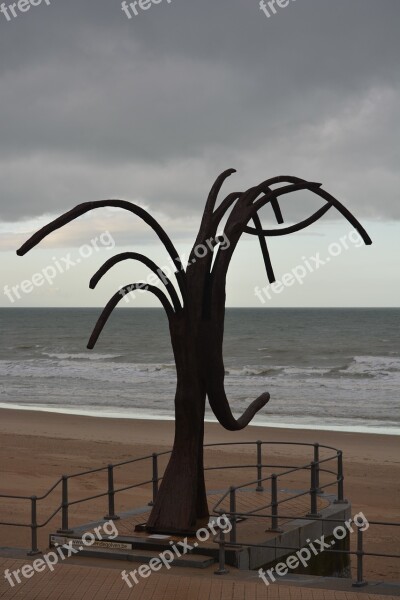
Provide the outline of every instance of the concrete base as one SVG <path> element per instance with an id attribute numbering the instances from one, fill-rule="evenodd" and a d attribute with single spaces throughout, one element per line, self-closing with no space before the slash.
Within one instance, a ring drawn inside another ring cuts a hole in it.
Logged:
<path id="1" fill-rule="evenodd" d="M 241 569 L 255 570 L 261 568 L 269 568 L 289 555 L 295 554 L 297 550 L 306 547 L 310 543 L 324 535 L 326 539 L 333 535 L 334 529 L 351 517 L 351 504 L 333 504 L 333 497 L 331 504 L 326 508 L 321 510 L 321 518 L 306 519 L 294 519 L 281 526 L 282 531 L 274 537 L 267 540 L 256 547 L 245 546 L 235 553 L 233 562 L 231 562 L 233 554 L 227 553 L 227 563 Z M 306 572 L 319 576 L 318 556 L 314 556 L 313 561 L 314 568 Z M 337 571 L 329 575 L 350 576 L 349 570 L 339 565 Z M 330 522 L 322 521 L 323 518 L 328 519 L 337 519 L 337 522 Z M 325 559 L 328 554 L 332 556 L 331 552 L 318 554 Z"/>
<path id="2" fill-rule="evenodd" d="M 237 547 L 229 546 L 229 540 L 226 538 L 226 564 L 242 570 L 257 570 L 261 568 L 268 569 L 285 558 L 322 536 L 329 538 L 337 526 L 351 517 L 351 507 L 349 503 L 335 504 L 333 496 L 323 495 L 331 503 L 325 508 L 321 509 L 321 518 L 338 520 L 333 522 L 324 522 L 319 518 L 293 519 L 281 525 L 280 529 L 267 539 L 259 541 L 257 546 L 245 546 Z M 50 546 L 58 545 L 74 540 L 73 544 L 79 551 L 79 556 L 137 561 L 144 563 L 169 548 L 170 536 L 163 539 L 131 535 L 127 536 L 120 535 L 115 539 L 96 541 L 95 545 L 89 548 L 82 543 L 82 535 L 91 529 L 90 525 L 75 528 L 74 533 L 62 534 L 58 533 L 50 536 Z M 311 575 L 350 577 L 349 562 L 348 555 L 330 552 L 322 552 L 317 556 L 313 556 L 308 569 L 302 571 L 297 569 L 294 573 L 304 572 Z M 203 543 L 194 548 L 185 556 L 174 560 L 175 566 L 189 566 L 203 568 L 218 560 L 219 546 L 210 539 L 208 543 Z M 237 538 L 241 541 L 249 540 L 244 529 Z M 135 513 L 140 514 L 147 509 L 141 509 Z M 341 542 L 337 542 L 338 549 Z"/>

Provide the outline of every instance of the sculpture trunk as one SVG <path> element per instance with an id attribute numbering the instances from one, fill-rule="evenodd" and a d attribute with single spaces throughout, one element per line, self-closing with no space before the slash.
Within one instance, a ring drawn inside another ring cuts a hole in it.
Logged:
<path id="1" fill-rule="evenodd" d="M 201 340 L 196 332 L 202 328 L 188 327 L 185 316 L 171 326 L 171 336 L 177 371 L 177 386 L 175 398 L 175 437 L 172 453 L 161 484 L 154 506 L 147 524 L 147 529 L 151 531 L 174 533 L 186 533 L 195 531 L 201 525 L 201 521 L 208 520 L 208 509 L 204 477 L 203 458 L 204 418 L 206 397 Z"/>

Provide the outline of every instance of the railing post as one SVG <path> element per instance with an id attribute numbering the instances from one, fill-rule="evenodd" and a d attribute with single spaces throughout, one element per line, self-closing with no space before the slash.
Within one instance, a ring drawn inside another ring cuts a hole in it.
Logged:
<path id="1" fill-rule="evenodd" d="M 319 454 L 319 443 L 314 443 L 314 461 L 316 464 L 316 489 L 318 494 L 322 494 L 323 492 L 324 491 L 320 489 L 320 475 Z"/>
<path id="2" fill-rule="evenodd" d="M 113 464 L 109 464 L 107 468 L 108 470 L 108 514 L 104 518 L 108 520 L 110 519 L 114 520 L 118 520 L 120 518 L 115 513 L 115 500 L 114 477 L 113 468 L 114 470 Z"/>
<path id="3" fill-rule="evenodd" d="M 153 491 L 152 492 L 153 496 L 152 501 L 149 502 L 149 506 L 153 506 L 155 502 L 156 497 L 158 493 L 158 457 L 157 453 L 153 453 L 152 456 L 152 487 Z"/>
<path id="4" fill-rule="evenodd" d="M 37 497 L 32 495 L 31 500 L 31 551 L 27 553 L 30 556 L 36 555 L 41 553 L 37 546 L 37 527 L 38 529 L 37 520 Z"/>
<path id="5" fill-rule="evenodd" d="M 311 473 L 310 492 L 310 512 L 306 515 L 314 518 L 318 518 L 321 516 L 318 512 L 317 499 L 317 490 L 318 492 L 317 483 L 317 464 L 314 460 L 311 464 L 311 470 L 310 468 Z"/>
<path id="6" fill-rule="evenodd" d="M 256 442 L 257 446 L 257 484 L 256 491 L 259 492 L 265 491 L 262 485 L 262 441 L 259 440 Z"/>
<path id="7" fill-rule="evenodd" d="M 229 570 L 226 569 L 225 564 L 225 534 L 223 530 L 221 529 L 219 533 L 219 565 L 218 569 L 214 572 L 217 575 L 221 575 L 229 573 Z"/>
<path id="8" fill-rule="evenodd" d="M 337 454 L 337 500 L 335 500 L 335 503 L 339 504 L 343 503 L 347 503 L 347 501 L 344 497 L 344 490 L 343 483 L 344 479 L 343 470 L 343 453 L 339 450 Z"/>
<path id="9" fill-rule="evenodd" d="M 276 474 L 272 474 L 271 477 L 271 526 L 270 531 L 280 532 L 278 520 L 278 477 Z"/>
<path id="10" fill-rule="evenodd" d="M 64 533 L 64 534 L 73 532 L 69 528 L 68 509 L 69 511 L 68 494 L 68 476 L 63 475 L 62 478 L 62 524 L 61 529 L 58 530 L 58 533 Z"/>
<path id="11" fill-rule="evenodd" d="M 230 488 L 230 519 L 232 527 L 231 531 L 230 532 L 230 540 L 232 543 L 236 543 L 236 514 L 235 516 L 236 510 L 236 488 L 232 486 Z"/>
<path id="12" fill-rule="evenodd" d="M 358 526 L 357 531 L 357 580 L 353 584 L 354 587 L 362 587 L 368 584 L 363 577 L 363 558 L 364 554 L 363 549 L 363 532 Z"/>

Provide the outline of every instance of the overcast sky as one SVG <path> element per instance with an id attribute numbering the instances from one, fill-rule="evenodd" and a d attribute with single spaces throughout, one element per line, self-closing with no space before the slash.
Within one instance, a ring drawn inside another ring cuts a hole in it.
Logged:
<path id="1" fill-rule="evenodd" d="M 161 221 L 181 252 L 189 251 L 208 191 L 218 173 L 232 166 L 239 171 L 227 181 L 224 192 L 243 190 L 273 175 L 290 174 L 320 182 L 355 214 L 373 237 L 374 246 L 358 248 L 353 242 L 336 257 L 330 257 L 328 247 L 352 230 L 348 223 L 332 211 L 305 232 L 272 240 L 271 253 L 278 279 L 318 252 L 330 261 L 283 291 L 260 300 L 254 290 L 268 285 L 257 241 L 244 235 L 229 273 L 228 305 L 238 306 L 399 306 L 400 293 L 398 261 L 400 240 L 399 109 L 399 46 L 400 4 L 398 0 L 291 0 L 268 19 L 255 0 L 163 0 L 129 19 L 121 9 L 120 0 L 51 0 L 49 7 L 45 2 L 9 20 L 0 13 L 0 240 L 2 283 L 12 289 L 70 253 L 80 263 L 27 292 L 0 295 L 0 306 L 102 306 L 119 286 L 145 277 L 146 271 L 132 264 L 120 265 L 92 292 L 86 282 L 108 256 L 126 248 L 147 253 L 163 266 L 169 263 L 152 234 L 133 216 L 106 209 L 93 213 L 57 233 L 21 259 L 14 252 L 32 231 L 80 202 L 105 198 L 124 198 L 143 205 Z M 281 201 L 284 215 L 289 223 L 306 218 L 324 202 L 303 193 Z M 108 230 L 117 246 L 82 257 L 78 248 Z M 142 293 L 129 305 L 154 306 L 158 303 Z M 262 214 L 264 226 L 273 227 L 272 216 L 266 209 Z"/>

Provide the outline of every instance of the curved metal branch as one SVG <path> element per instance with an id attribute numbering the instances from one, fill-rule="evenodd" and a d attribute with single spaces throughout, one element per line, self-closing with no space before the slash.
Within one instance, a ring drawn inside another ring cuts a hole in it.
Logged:
<path id="1" fill-rule="evenodd" d="M 256 227 L 255 228 L 248 226 L 244 227 L 244 232 L 254 235 L 263 236 L 270 236 L 268 237 L 280 236 L 293 233 L 301 230 L 307 227 L 315 222 L 323 216 L 332 206 L 329 202 L 307 219 L 294 225 L 284 228 L 273 230 L 268 230 Z"/>
<path id="2" fill-rule="evenodd" d="M 17 253 L 21 257 L 51 233 L 67 224 L 91 210 L 104 207 L 117 207 L 131 212 L 138 216 L 155 231 L 161 241 L 172 259 L 177 270 L 176 277 L 183 295 L 185 291 L 185 274 L 178 254 L 170 238 L 161 226 L 147 211 L 140 207 L 127 201 L 115 199 L 82 203 L 45 226 L 37 232 L 21 246 Z"/>
<path id="3" fill-rule="evenodd" d="M 292 190 L 288 189 L 292 186 L 287 186 L 267 192 L 264 196 L 256 201 L 252 206 L 252 212 L 257 211 L 270 201 L 275 195 L 280 195 L 288 193 L 302 189 L 308 189 L 325 200 L 331 205 L 335 207 L 349 222 L 358 232 L 366 245 L 371 245 L 372 241 L 370 237 L 359 221 L 353 216 L 351 212 L 334 197 L 326 191 L 321 188 L 321 184 L 309 183 L 309 186 L 305 181 L 295 177 L 285 176 L 282 179 L 294 181 L 293 182 Z M 261 184 L 258 189 L 254 188 L 253 195 L 261 193 L 263 191 L 262 187 L 266 184 Z M 288 231 L 290 234 L 292 231 Z"/>
<path id="4" fill-rule="evenodd" d="M 241 192 L 235 192 L 230 194 L 229 194 L 215 211 L 214 214 L 217 224 L 219 224 L 229 208 L 245 193 Z M 270 199 L 271 206 L 273 210 L 278 224 L 282 224 L 284 222 L 281 210 L 279 205 L 278 198 L 274 197 Z M 268 191 L 272 191 L 269 188 Z"/>
<path id="5" fill-rule="evenodd" d="M 322 183 L 311 182 L 300 180 L 281 187 L 273 189 L 274 190 L 269 189 L 266 194 L 251 205 L 250 213 L 251 217 L 261 209 L 265 205 L 273 200 L 277 200 L 278 196 L 289 194 L 296 191 L 307 190 L 313 191 L 321 189 Z M 250 194 L 250 197 L 257 196 L 266 189 L 258 185 L 259 191 L 256 187 Z M 294 180 L 298 178 L 290 178 Z M 288 176 L 287 180 L 289 180 Z"/>
<path id="6" fill-rule="evenodd" d="M 217 227 L 229 208 L 242 196 L 242 192 L 235 192 L 230 194 L 224 199 L 220 205 L 215 211 L 213 216 L 215 220 Z"/>
<path id="7" fill-rule="evenodd" d="M 207 393 L 211 409 L 221 425 L 226 429 L 230 431 L 235 431 L 243 429 L 247 426 L 256 414 L 258 412 L 267 404 L 270 398 L 270 394 L 267 392 L 262 394 L 253 401 L 244 412 L 237 420 L 233 415 L 227 399 L 224 387 L 223 382 L 218 382 L 213 388 L 208 390 Z"/>
<path id="8" fill-rule="evenodd" d="M 206 238 L 214 236 L 218 225 L 213 218 L 214 214 L 213 211 L 221 188 L 226 179 L 231 175 L 237 171 L 231 168 L 226 170 L 218 176 L 212 187 L 208 196 L 197 236 L 189 257 L 189 266 L 195 257 L 194 253 L 196 246 L 203 243 Z"/>
<path id="9" fill-rule="evenodd" d="M 236 173 L 236 169 L 231 168 L 226 170 L 218 176 L 210 191 L 206 204 L 204 213 L 210 215 L 214 210 L 218 195 L 221 189 L 223 184 L 228 177 L 234 173 Z"/>
<path id="10" fill-rule="evenodd" d="M 269 252 L 267 245 L 259 216 L 257 214 L 253 217 L 253 221 L 255 225 L 255 228 L 248 228 L 255 232 L 256 235 L 258 235 L 261 249 L 268 278 L 270 283 L 272 283 L 276 281 Z"/>
<path id="11" fill-rule="evenodd" d="M 186 274 L 186 281 L 188 292 L 188 296 L 192 298 L 191 309 L 193 313 L 202 314 L 204 315 L 207 311 L 206 303 L 204 303 L 204 290 L 208 288 L 210 272 L 216 246 L 215 239 L 219 223 L 219 221 L 215 218 L 214 209 L 219 192 L 224 182 L 232 173 L 236 172 L 235 169 L 228 169 L 219 175 L 211 189 L 206 204 L 197 236 L 194 244 L 190 252 Z M 200 245 L 204 245 L 205 243 L 209 250 L 199 258 L 197 252 Z"/>
<path id="12" fill-rule="evenodd" d="M 87 346 L 88 349 L 93 349 L 97 341 L 99 336 L 112 312 L 123 297 L 127 294 L 137 289 L 148 291 L 156 295 L 161 302 L 170 320 L 175 316 L 172 307 L 165 294 L 157 287 L 147 284 L 138 282 L 123 287 L 112 297 L 103 310 L 94 328 Z"/>
<path id="13" fill-rule="evenodd" d="M 221 425 L 225 428 L 231 431 L 240 430 L 246 427 L 258 411 L 259 411 L 266 405 L 270 398 L 269 392 L 262 394 L 253 401 L 237 420 L 233 415 L 226 394 L 224 386 L 225 374 L 225 369 L 223 357 L 223 328 L 220 323 L 223 323 L 224 313 L 224 309 L 221 314 L 214 317 L 217 321 L 208 323 L 208 330 L 206 325 L 204 331 L 207 342 L 207 352 L 204 357 L 206 362 L 205 365 L 207 375 L 206 382 L 206 391 L 211 409 Z"/>
<path id="14" fill-rule="evenodd" d="M 254 203 L 252 203 L 268 186 L 283 181 L 284 177 L 278 177 L 268 180 L 256 188 L 252 188 L 243 194 L 241 201 L 245 206 L 240 207 L 237 215 L 232 212 L 225 228 L 225 232 L 230 242 L 229 248 L 223 251 L 219 249 L 217 253 L 212 271 L 213 280 L 217 285 L 224 284 L 231 259 L 238 242 L 248 222 L 256 216 L 259 209 L 274 198 L 299 190 L 308 189 L 314 190 L 319 188 L 321 184 L 312 182 L 300 181 L 302 182 L 287 185 L 277 189 L 271 190 L 265 194 L 261 200 Z M 261 206 L 257 202 L 262 202 Z"/>
<path id="15" fill-rule="evenodd" d="M 272 198 L 270 201 L 274 214 L 278 224 L 282 224 L 285 222 L 284 221 L 279 203 L 277 199 L 278 198 Z"/>
<path id="16" fill-rule="evenodd" d="M 357 231 L 360 235 L 366 245 L 371 245 L 372 241 L 370 237 L 364 228 L 358 220 L 354 217 L 350 211 L 335 198 L 329 193 L 322 189 L 316 190 L 311 190 L 316 194 L 325 200 L 336 208 L 350 223 Z"/>
<path id="17" fill-rule="evenodd" d="M 276 280 L 273 269 L 268 248 L 263 231 L 261 221 L 257 213 L 253 218 L 255 228 L 248 228 L 258 236 L 261 250 L 263 255 L 264 261 L 269 283 L 274 283 Z M 278 200 L 275 196 L 274 198 L 271 198 L 270 202 L 278 224 L 283 224 L 283 218 Z"/>
<path id="18" fill-rule="evenodd" d="M 136 260 L 144 264 L 154 273 L 155 273 L 164 284 L 169 293 L 174 306 L 175 311 L 179 311 L 182 307 L 178 296 L 172 283 L 161 268 L 156 265 L 153 261 L 146 256 L 138 253 L 130 252 L 125 252 L 112 257 L 104 263 L 102 267 L 97 271 L 90 281 L 89 288 L 94 289 L 99 281 L 115 264 L 128 259 Z"/>
<path id="19" fill-rule="evenodd" d="M 278 202 L 276 196 L 272 196 L 269 192 L 276 191 L 283 188 L 279 188 L 275 190 L 271 190 L 269 186 L 275 185 L 280 183 L 299 184 L 306 183 L 306 180 L 293 176 L 277 176 L 268 179 L 254 187 L 250 188 L 245 192 L 246 200 L 248 205 L 252 204 L 257 205 L 266 197 L 268 197 L 268 201 L 272 203 L 272 199 Z M 254 202 L 262 192 L 266 195 Z M 274 212 L 276 209 L 276 203 L 275 206 Z"/>

